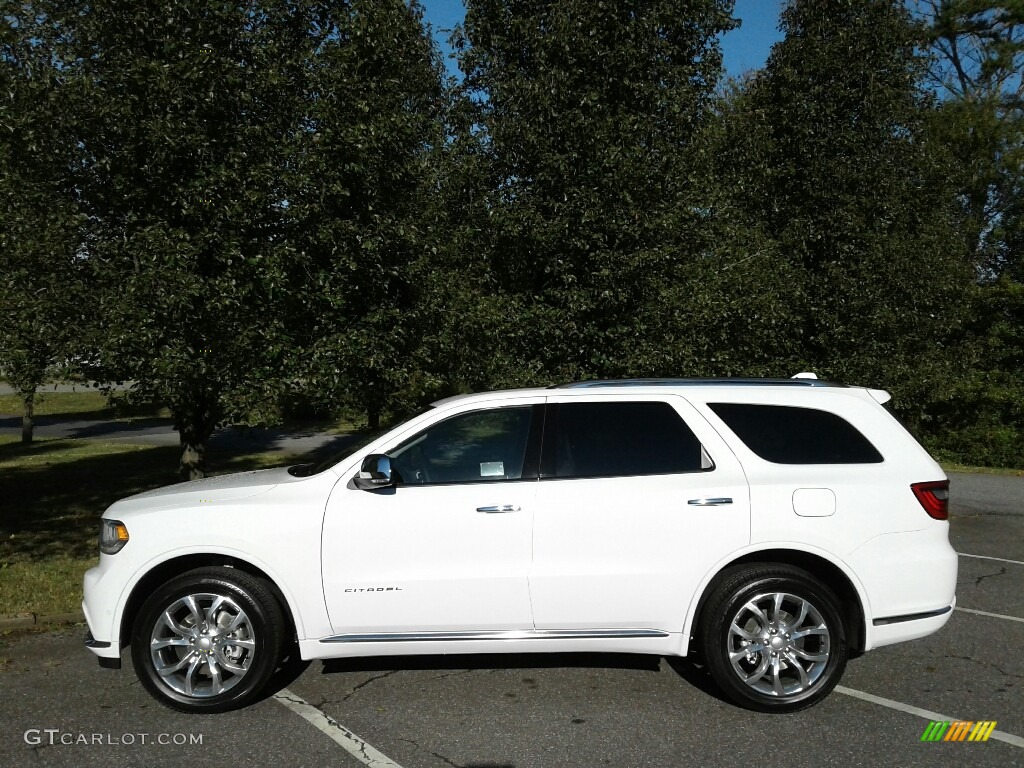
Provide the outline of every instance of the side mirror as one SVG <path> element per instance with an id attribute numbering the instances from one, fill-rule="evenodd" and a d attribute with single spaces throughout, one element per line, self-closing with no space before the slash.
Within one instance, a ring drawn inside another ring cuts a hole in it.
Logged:
<path id="1" fill-rule="evenodd" d="M 394 485 L 397 479 L 392 469 L 390 456 L 380 454 L 371 454 L 363 459 L 360 471 L 353 481 L 357 489 L 368 490 L 390 487 Z"/>

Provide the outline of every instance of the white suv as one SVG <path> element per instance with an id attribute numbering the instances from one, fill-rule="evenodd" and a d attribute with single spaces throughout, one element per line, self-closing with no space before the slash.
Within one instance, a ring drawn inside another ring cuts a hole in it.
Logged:
<path id="1" fill-rule="evenodd" d="M 100 564 L 85 575 L 86 643 L 104 666 L 119 667 L 121 649 L 129 644 L 140 680 L 158 700 L 181 711 L 210 712 L 240 707 L 258 696 L 290 646 L 305 659 L 380 655 L 517 652 L 630 652 L 674 656 L 699 655 L 725 695 L 743 707 L 784 713 L 813 705 L 835 687 L 851 654 L 931 634 L 946 624 L 955 603 L 957 558 L 948 541 L 948 482 L 940 467 L 883 407 L 887 393 L 796 377 L 779 380 L 621 380 L 469 395 L 441 400 L 426 412 L 328 463 L 215 477 L 151 491 L 114 503 L 102 517 Z"/>

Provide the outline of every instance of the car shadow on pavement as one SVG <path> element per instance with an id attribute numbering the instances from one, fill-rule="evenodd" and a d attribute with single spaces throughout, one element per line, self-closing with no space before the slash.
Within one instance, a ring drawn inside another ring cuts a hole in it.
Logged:
<path id="1" fill-rule="evenodd" d="M 525 653 L 521 654 L 467 654 L 410 656 L 362 657 L 324 660 L 322 674 L 418 670 L 463 670 L 573 668 L 593 668 L 622 669 L 657 672 L 660 666 L 660 657 L 654 655 L 602 653 Z"/>
<path id="2" fill-rule="evenodd" d="M 670 669 L 690 685 L 709 696 L 734 706 L 722 693 L 698 658 L 663 657 L 644 654 L 609 653 L 524 653 L 520 654 L 467 654 L 463 655 L 360 657 L 323 660 L 322 675 L 359 672 L 428 671 L 518 669 L 598 668 L 660 672 L 663 658 Z"/>
<path id="3" fill-rule="evenodd" d="M 257 700 L 262 700 L 273 696 L 296 681 L 309 667 L 313 662 L 301 659 L 297 643 L 293 642 L 291 646 L 285 653 L 279 666 L 268 682 Z"/>
<path id="4" fill-rule="evenodd" d="M 686 657 L 665 657 L 667 665 L 688 683 L 702 692 L 734 707 L 732 702 L 725 697 L 708 672 L 705 665 L 696 658 Z"/>

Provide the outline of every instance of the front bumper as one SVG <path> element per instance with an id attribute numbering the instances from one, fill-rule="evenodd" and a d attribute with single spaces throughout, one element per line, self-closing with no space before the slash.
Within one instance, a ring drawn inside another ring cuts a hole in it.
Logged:
<path id="1" fill-rule="evenodd" d="M 94 639 L 91 630 L 87 630 L 84 642 L 86 648 L 95 652 L 102 650 L 110 649 L 113 644 L 109 641 L 99 641 Z M 116 658 L 103 656 L 98 656 L 97 661 L 102 668 L 121 669 L 121 660 L 119 654 Z"/>
<path id="2" fill-rule="evenodd" d="M 101 565 L 87 571 L 84 578 L 83 587 L 84 598 L 82 608 L 88 627 L 86 647 L 101 659 L 101 664 L 106 660 L 116 660 L 119 665 L 121 646 L 119 632 L 115 630 L 115 623 L 119 617 L 116 610 L 121 593 L 120 584 L 113 584 L 117 580 L 110 578 L 110 568 L 104 568 L 101 555 Z"/>

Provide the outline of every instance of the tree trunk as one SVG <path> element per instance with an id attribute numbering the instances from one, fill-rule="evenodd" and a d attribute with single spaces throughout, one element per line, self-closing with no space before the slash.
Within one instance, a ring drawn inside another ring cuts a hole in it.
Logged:
<path id="1" fill-rule="evenodd" d="M 180 462 L 179 470 L 182 478 L 186 480 L 193 480 L 205 477 L 205 459 L 206 441 L 193 438 L 187 438 L 182 434 L 180 441 L 183 451 Z"/>
<path id="2" fill-rule="evenodd" d="M 34 407 L 35 391 L 27 393 L 22 393 L 23 401 L 22 434 L 21 444 L 29 444 L 33 442 L 34 423 L 33 419 L 34 415 Z"/>
<path id="3" fill-rule="evenodd" d="M 367 416 L 368 428 L 372 430 L 378 429 L 380 425 L 380 407 L 374 404 L 367 407 Z"/>

